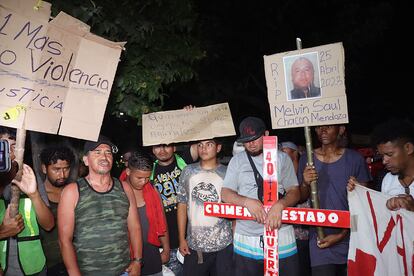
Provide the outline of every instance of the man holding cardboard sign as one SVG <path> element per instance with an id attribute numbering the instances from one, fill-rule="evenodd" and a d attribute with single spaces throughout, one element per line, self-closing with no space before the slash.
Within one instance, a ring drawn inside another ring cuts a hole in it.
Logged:
<path id="1" fill-rule="evenodd" d="M 315 127 L 316 134 L 322 146 L 314 150 L 314 166 L 307 165 L 308 161 L 305 155 L 300 160 L 298 177 L 301 184 L 301 193 L 302 199 L 310 197 L 310 182 L 318 180 L 320 204 L 321 209 L 342 210 L 349 210 L 348 204 L 346 187 L 349 179 L 353 176 L 357 178 L 359 182 L 367 182 L 372 180 L 364 159 L 359 153 L 353 150 L 342 147 L 340 142 L 345 130 L 345 125 L 324 125 Z M 316 231 L 311 228 L 309 239 L 309 244 L 312 270 L 312 274 L 317 275 L 347 275 L 347 256 L 349 245 L 349 229 L 323 228 L 326 235 L 323 239 L 317 239 Z"/>

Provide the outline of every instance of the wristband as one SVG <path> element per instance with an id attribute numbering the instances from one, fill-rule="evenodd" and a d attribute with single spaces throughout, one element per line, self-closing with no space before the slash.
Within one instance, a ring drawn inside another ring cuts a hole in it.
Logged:
<path id="1" fill-rule="evenodd" d="M 132 262 L 136 262 L 142 265 L 143 263 L 143 258 L 131 258 L 130 261 Z"/>

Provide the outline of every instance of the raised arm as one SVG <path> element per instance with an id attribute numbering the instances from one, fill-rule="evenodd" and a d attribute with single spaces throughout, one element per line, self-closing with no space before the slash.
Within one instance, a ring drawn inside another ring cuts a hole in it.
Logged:
<path id="1" fill-rule="evenodd" d="M 31 167 L 25 164 L 23 166 L 23 173 L 21 181 L 13 180 L 12 182 L 18 186 L 22 192 L 26 194 L 31 200 L 34 208 L 39 225 L 45 230 L 49 231 L 53 228 L 55 224 L 53 215 L 49 208 L 45 203 L 41 197 L 39 192 L 37 188 L 37 184 L 35 175 Z"/>

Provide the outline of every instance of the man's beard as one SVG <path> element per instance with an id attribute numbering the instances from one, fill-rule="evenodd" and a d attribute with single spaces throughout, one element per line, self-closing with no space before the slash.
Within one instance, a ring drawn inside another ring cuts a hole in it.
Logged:
<path id="1" fill-rule="evenodd" d="M 52 183 L 53 186 L 57 187 L 61 187 L 65 186 L 68 182 L 68 179 L 66 179 L 62 182 L 57 181 L 57 180 L 52 182 L 52 180 L 51 182 L 49 178 L 49 182 Z"/>
<path id="2" fill-rule="evenodd" d="M 256 152 L 251 152 L 246 149 L 247 153 L 251 156 L 253 157 L 258 156 L 261 154 L 262 154 L 263 150 L 263 149 L 260 150 Z"/>

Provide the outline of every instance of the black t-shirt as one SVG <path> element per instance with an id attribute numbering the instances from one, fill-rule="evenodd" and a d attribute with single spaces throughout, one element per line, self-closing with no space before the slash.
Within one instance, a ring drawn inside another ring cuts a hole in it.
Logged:
<path id="1" fill-rule="evenodd" d="M 177 195 L 179 180 L 181 173 L 181 169 L 178 167 L 176 159 L 170 165 L 166 166 L 162 166 L 158 164 L 155 167 L 155 171 L 153 183 L 154 186 L 160 194 L 165 211 L 169 234 L 170 244 L 170 248 L 174 249 L 179 247 L 178 233 L 177 216 Z M 193 163 L 193 160 L 191 156 L 190 148 L 187 149 L 189 150 L 178 154 L 183 160 L 188 164 Z"/>

